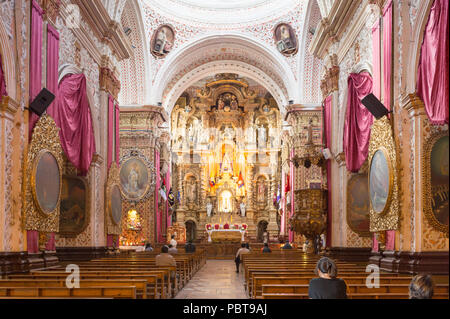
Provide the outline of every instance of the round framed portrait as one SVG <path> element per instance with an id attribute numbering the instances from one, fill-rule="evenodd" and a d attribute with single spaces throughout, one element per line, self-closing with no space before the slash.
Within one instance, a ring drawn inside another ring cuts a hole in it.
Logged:
<path id="1" fill-rule="evenodd" d="M 393 176 L 392 165 L 388 151 L 384 148 L 379 148 L 374 154 L 370 162 L 369 169 L 369 193 L 370 205 L 375 212 L 381 214 L 385 213 L 389 207 L 392 193 L 393 181 Z"/>
<path id="2" fill-rule="evenodd" d="M 162 58 L 166 56 L 172 49 L 174 44 L 175 38 L 175 33 L 172 27 L 168 25 L 161 25 L 154 33 L 151 39 L 150 48 L 152 55 L 158 58 Z"/>
<path id="3" fill-rule="evenodd" d="M 121 165 L 120 172 L 120 186 L 122 193 L 127 199 L 132 200 L 139 200 L 144 197 L 147 193 L 149 189 L 150 185 L 150 172 L 143 160 L 137 157 L 133 157 L 128 159 Z"/>
<path id="4" fill-rule="evenodd" d="M 32 174 L 32 192 L 35 203 L 39 211 L 45 214 L 51 214 L 58 208 L 60 200 L 62 179 L 59 165 L 57 159 L 50 151 L 42 150 L 36 157 L 33 167 Z"/>
<path id="5" fill-rule="evenodd" d="M 120 225 L 122 214 L 122 198 L 119 186 L 115 184 L 112 188 L 110 196 L 110 207 L 111 217 L 113 221 L 116 225 Z"/>
<path id="6" fill-rule="evenodd" d="M 276 46 L 277 50 L 281 53 L 286 56 L 290 56 L 296 54 L 298 50 L 298 44 L 297 37 L 293 28 L 289 24 L 285 23 L 280 23 L 275 27 L 274 32 L 274 39 Z"/>

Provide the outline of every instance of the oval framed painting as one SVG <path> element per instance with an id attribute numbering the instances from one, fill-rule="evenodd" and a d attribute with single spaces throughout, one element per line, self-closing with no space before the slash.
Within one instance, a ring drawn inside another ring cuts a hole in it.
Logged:
<path id="1" fill-rule="evenodd" d="M 44 149 L 38 153 L 34 161 L 32 169 L 31 186 L 34 201 L 36 206 L 40 212 L 47 215 L 55 212 L 59 206 L 61 195 L 62 177 L 60 168 L 57 159 L 53 153 Z"/>
<path id="2" fill-rule="evenodd" d="M 449 231 L 449 139 L 448 132 L 442 132 L 436 134 L 430 138 L 428 142 L 425 144 L 423 166 L 424 177 L 423 194 L 425 215 L 433 228 L 448 235 Z"/>
<path id="3" fill-rule="evenodd" d="M 166 56 L 172 49 L 175 41 L 175 33 L 173 27 L 169 25 L 165 24 L 159 27 L 153 34 L 150 44 L 150 50 L 153 56 L 157 58 L 162 58 Z"/>
<path id="4" fill-rule="evenodd" d="M 132 157 L 124 161 L 120 168 L 120 187 L 121 191 L 125 198 L 134 201 L 138 201 L 142 199 L 147 193 L 150 187 L 150 179 L 151 173 L 146 165 L 143 160 L 137 157 Z"/>
<path id="5" fill-rule="evenodd" d="M 111 216 L 112 220 L 116 225 L 120 225 L 121 220 L 122 216 L 122 197 L 121 193 L 120 188 L 118 185 L 114 185 L 112 188 L 110 195 L 109 203 Z"/>
<path id="6" fill-rule="evenodd" d="M 74 236 L 84 231 L 89 222 L 89 213 L 90 201 L 89 190 L 85 179 L 75 176 L 68 176 L 64 175 L 62 179 L 62 189 L 60 205 L 59 228 L 59 234 L 65 236 Z"/>
<path id="7" fill-rule="evenodd" d="M 290 24 L 286 23 L 280 23 L 275 27 L 274 31 L 274 35 L 273 35 L 277 50 L 282 54 L 286 56 L 291 56 L 296 54 L 298 50 L 298 42 L 297 37 L 294 30 Z"/>
<path id="8" fill-rule="evenodd" d="M 369 193 L 370 205 L 375 212 L 379 214 L 385 214 L 390 205 L 392 195 L 393 183 L 393 169 L 390 157 L 388 152 L 384 147 L 380 147 L 374 154 L 369 165 Z"/>
<path id="9" fill-rule="evenodd" d="M 356 174 L 350 178 L 347 184 L 347 223 L 353 231 L 362 237 L 370 237 L 370 205 L 369 201 L 368 178 L 368 174 Z"/>

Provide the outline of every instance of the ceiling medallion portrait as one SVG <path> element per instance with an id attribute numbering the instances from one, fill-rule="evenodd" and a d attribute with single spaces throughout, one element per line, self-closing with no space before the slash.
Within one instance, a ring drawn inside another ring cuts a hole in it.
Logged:
<path id="1" fill-rule="evenodd" d="M 150 48 L 152 55 L 158 58 L 162 58 L 166 56 L 172 49 L 175 41 L 175 33 L 172 27 L 168 25 L 161 25 L 154 33 L 151 40 Z"/>
<path id="2" fill-rule="evenodd" d="M 285 23 L 280 23 L 275 27 L 274 34 L 274 38 L 277 49 L 279 52 L 286 56 L 291 56 L 297 53 L 298 49 L 298 44 L 297 37 L 293 28 L 289 24 Z"/>

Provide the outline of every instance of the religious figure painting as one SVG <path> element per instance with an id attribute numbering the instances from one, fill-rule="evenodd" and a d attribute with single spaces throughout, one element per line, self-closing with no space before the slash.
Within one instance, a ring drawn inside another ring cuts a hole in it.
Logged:
<path id="1" fill-rule="evenodd" d="M 449 223 L 449 136 L 446 136 L 439 138 L 433 146 L 431 152 L 431 204 L 432 212 L 438 222 L 448 227 Z"/>
<path id="2" fill-rule="evenodd" d="M 35 164 L 33 172 L 34 177 L 33 193 L 38 206 L 44 214 L 52 213 L 56 209 L 60 199 L 61 187 L 61 175 L 59 166 L 57 161 L 53 154 L 47 151 L 43 151 L 38 157 Z"/>
<path id="3" fill-rule="evenodd" d="M 391 191 L 391 182 L 393 177 L 390 162 L 389 164 L 390 159 L 387 154 L 383 149 L 378 149 L 375 153 L 372 158 L 370 165 L 369 178 L 369 195 L 371 204 L 374 211 L 378 213 L 383 213 L 388 203 L 389 196 Z"/>
<path id="4" fill-rule="evenodd" d="M 144 196 L 148 187 L 149 181 L 149 176 L 147 168 L 144 162 L 137 158 L 129 158 L 126 162 L 122 164 L 120 171 L 120 179 L 122 190 L 125 196 L 129 199 L 139 199 Z"/>
<path id="5" fill-rule="evenodd" d="M 64 176 L 62 180 L 62 190 L 60 206 L 60 213 L 59 226 L 60 234 L 65 235 L 75 235 L 82 232 L 87 224 L 88 220 L 87 211 L 88 207 L 87 198 L 87 189 L 85 181 L 82 178 L 69 176 Z"/>
<path id="6" fill-rule="evenodd" d="M 368 178 L 367 174 L 358 174 L 351 177 L 347 185 L 347 223 L 352 230 L 362 236 L 370 236 L 369 198 L 368 183 Z"/>
<path id="7" fill-rule="evenodd" d="M 293 29 L 290 25 L 285 23 L 281 23 L 275 28 L 274 33 L 274 37 L 276 45 L 278 51 L 284 55 L 289 56 L 293 55 L 297 52 L 298 46 L 297 38 Z"/>
<path id="8" fill-rule="evenodd" d="M 151 42 L 151 53 L 155 56 L 161 58 L 166 56 L 171 50 L 173 46 L 175 39 L 175 34 L 173 30 L 170 26 L 166 25 L 162 25 L 157 29 L 153 35 Z"/>
<path id="9" fill-rule="evenodd" d="M 121 220 L 122 214 L 122 197 L 118 185 L 116 185 L 112 188 L 110 201 L 111 213 L 112 220 L 118 225 L 119 225 Z"/>

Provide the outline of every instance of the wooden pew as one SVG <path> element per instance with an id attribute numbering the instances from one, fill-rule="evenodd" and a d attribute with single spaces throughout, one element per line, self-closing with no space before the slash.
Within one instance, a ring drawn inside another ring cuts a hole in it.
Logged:
<path id="1" fill-rule="evenodd" d="M 70 289 L 65 287 L 0 287 L 0 298 L 5 297 L 62 297 L 81 298 L 104 297 L 121 298 L 136 299 L 136 287 L 132 286 L 119 286 L 117 287 L 83 287 L 74 289 Z"/>

